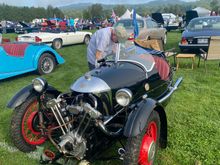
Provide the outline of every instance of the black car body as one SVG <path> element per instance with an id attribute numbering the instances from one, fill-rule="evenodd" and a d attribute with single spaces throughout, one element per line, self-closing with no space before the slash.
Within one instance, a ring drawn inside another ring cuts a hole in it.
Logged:
<path id="1" fill-rule="evenodd" d="M 207 50 L 209 45 L 211 35 L 212 36 L 220 36 L 220 17 L 218 16 L 212 16 L 208 17 L 200 17 L 192 19 L 182 34 L 182 36 L 181 40 L 179 44 L 179 49 L 180 47 L 181 51 L 190 52 L 198 52 L 200 48 Z"/>
<path id="2" fill-rule="evenodd" d="M 32 27 L 27 24 L 23 22 L 19 22 L 20 26 L 17 26 L 15 29 L 15 33 L 19 34 L 23 34 L 39 31 L 40 29 L 40 27 Z"/>
<path id="3" fill-rule="evenodd" d="M 42 163 L 55 163 L 59 156 L 73 159 L 93 161 L 107 148 L 115 141 L 122 139 L 127 139 L 126 147 L 118 148 L 119 155 L 126 165 L 135 164 L 139 163 L 140 165 L 153 164 L 158 146 L 162 147 L 166 147 L 167 137 L 167 123 L 166 114 L 164 109 L 171 95 L 177 88 L 181 81 L 179 78 L 173 87 L 173 72 L 162 53 L 158 55 L 151 55 L 144 49 L 136 45 L 130 40 L 125 44 L 118 44 L 116 54 L 107 56 L 106 58 L 99 61 L 100 66 L 76 80 L 71 86 L 69 92 L 62 93 L 51 86 L 47 84 L 46 80 L 40 78 L 34 79 L 32 85 L 27 86 L 15 95 L 13 99 L 9 102 L 8 107 L 15 108 L 14 114 L 12 120 L 11 130 L 14 144 L 23 152 L 29 152 L 34 150 L 37 145 L 43 144 L 46 140 L 50 140 L 57 150 L 56 154 L 50 150 L 45 150 Z M 19 128 L 20 132 L 15 132 Z M 45 157 L 50 159 L 44 159 Z"/>

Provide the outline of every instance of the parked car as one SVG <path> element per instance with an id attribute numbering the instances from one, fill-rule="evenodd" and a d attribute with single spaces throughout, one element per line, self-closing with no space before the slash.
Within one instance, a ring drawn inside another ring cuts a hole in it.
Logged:
<path id="1" fill-rule="evenodd" d="M 88 44 L 90 40 L 92 34 L 91 32 L 79 31 L 75 31 L 74 29 L 70 30 L 62 31 L 59 29 L 57 30 L 53 30 L 42 32 L 38 32 L 20 35 L 18 35 L 17 40 L 17 41 L 21 42 L 25 42 L 34 43 L 34 42 L 39 43 L 44 43 L 48 45 L 53 47 L 54 49 L 58 49 L 62 48 L 62 46 L 74 44 L 83 43 Z"/>
<path id="2" fill-rule="evenodd" d="M 162 13 L 162 16 L 164 20 L 164 26 L 167 30 L 168 31 L 174 30 L 178 29 L 181 21 L 180 18 L 172 13 Z"/>
<path id="3" fill-rule="evenodd" d="M 15 32 L 14 27 L 15 29 L 15 23 L 10 21 L 1 21 L 0 24 L 0 33 L 3 33 L 1 34 L 6 33 L 14 33 Z"/>
<path id="4" fill-rule="evenodd" d="M 165 45 L 167 41 L 166 30 L 166 29 L 160 26 L 151 18 L 146 18 L 148 19 L 137 19 L 137 23 L 139 28 L 139 36 L 143 39 L 162 39 Z M 134 29 L 132 19 L 121 19 L 114 25 L 117 26 L 124 26 L 129 34 L 132 36 Z"/>
<path id="5" fill-rule="evenodd" d="M 48 74 L 52 72 L 57 64 L 61 64 L 64 63 L 64 59 L 54 50 L 50 47 L 46 45 L 42 44 L 38 44 L 18 43 L 6 43 L 0 45 L 0 53 L 1 57 L 0 64 L 0 80 L 18 75 L 29 72 L 36 71 L 40 74 Z"/>
<path id="6" fill-rule="evenodd" d="M 19 22 L 19 24 L 20 26 L 17 25 L 15 28 L 15 33 L 20 34 L 24 34 L 32 32 L 36 32 L 40 30 L 40 27 L 32 27 L 27 24 L 23 22 Z"/>
<path id="7" fill-rule="evenodd" d="M 207 50 L 208 50 L 208 46 L 210 41 L 210 37 L 213 36 L 220 36 L 220 16 L 210 16 L 208 17 L 201 17 L 195 18 L 191 20 L 186 28 L 182 34 L 182 36 L 181 40 L 179 44 L 179 47 L 181 51 L 190 52 L 195 52 L 199 51 L 200 48 Z"/>
<path id="8" fill-rule="evenodd" d="M 12 116 L 11 129 L 12 141 L 18 149 L 24 152 L 30 152 L 35 150 L 37 146 L 49 141 L 53 145 L 52 149 L 49 147 L 44 148 L 41 163 L 45 164 L 49 163 L 54 164 L 59 158 L 72 159 L 81 161 L 85 164 L 98 158 L 104 150 L 109 148 L 115 141 L 120 141 L 122 145 L 118 150 L 120 160 L 126 165 L 136 164 L 143 165 L 151 165 L 155 160 L 157 151 L 159 147 L 165 148 L 167 143 L 167 121 L 165 107 L 168 102 L 171 95 L 175 91 L 182 80 L 180 77 L 173 87 L 173 72 L 162 53 L 156 56 L 148 54 L 145 49 L 139 47 L 129 40 L 124 44 L 119 44 L 117 48 L 116 55 L 110 55 L 99 61 L 100 67 L 93 70 L 87 73 L 71 85 L 70 91 L 62 93 L 49 85 L 45 79 L 39 78 L 34 79 L 31 84 L 25 87 L 14 96 L 8 104 L 8 107 L 15 109 Z"/>

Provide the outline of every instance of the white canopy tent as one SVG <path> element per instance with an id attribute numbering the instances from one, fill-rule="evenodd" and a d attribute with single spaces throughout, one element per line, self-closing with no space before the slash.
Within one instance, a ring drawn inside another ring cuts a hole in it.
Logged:
<path id="1" fill-rule="evenodd" d="M 207 9 L 201 7 L 197 7 L 193 9 L 191 9 L 197 11 L 199 17 L 210 16 L 211 11 Z"/>
<path id="2" fill-rule="evenodd" d="M 125 19 L 132 18 L 133 11 L 134 10 L 130 11 L 127 9 L 125 13 L 119 18 L 121 19 Z M 140 15 L 136 14 L 136 18 L 142 18 Z"/>

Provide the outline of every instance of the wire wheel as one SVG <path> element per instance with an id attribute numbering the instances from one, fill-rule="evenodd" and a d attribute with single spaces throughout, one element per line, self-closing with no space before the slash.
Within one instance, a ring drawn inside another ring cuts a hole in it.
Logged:
<path id="1" fill-rule="evenodd" d="M 42 55 L 41 56 L 39 60 L 38 66 L 38 70 L 39 74 L 47 74 L 51 73 L 54 69 L 56 64 L 55 61 L 54 57 L 50 54 L 46 53 L 45 53 Z"/>

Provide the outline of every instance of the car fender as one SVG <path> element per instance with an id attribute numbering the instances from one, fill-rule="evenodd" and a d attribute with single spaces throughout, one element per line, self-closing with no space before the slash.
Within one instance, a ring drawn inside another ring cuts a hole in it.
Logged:
<path id="1" fill-rule="evenodd" d="M 125 137 L 134 137 L 140 134 L 142 130 L 143 130 L 148 119 L 152 111 L 154 110 L 158 112 L 160 119 L 160 136 L 159 141 L 161 149 L 162 148 L 166 148 L 167 144 L 167 120 L 165 111 L 162 105 L 158 104 L 158 102 L 152 99 L 148 98 L 143 100 L 138 104 L 137 108 L 130 113 L 124 129 L 124 133 L 123 133 Z"/>
<path id="2" fill-rule="evenodd" d="M 30 85 L 28 85 L 23 88 L 14 95 L 12 99 L 8 102 L 7 107 L 13 109 L 19 106 L 24 102 L 32 95 L 36 95 L 36 96 L 40 94 L 41 93 L 36 92 L 33 87 L 31 83 Z M 54 96 L 58 96 L 61 93 L 58 90 L 53 87 L 48 85 L 47 89 L 46 90 L 47 93 L 50 93 L 56 95 Z"/>
<path id="3" fill-rule="evenodd" d="M 128 137 L 132 137 L 136 136 L 141 133 L 141 132 L 144 128 L 147 121 L 151 113 L 154 109 L 156 106 L 156 101 L 152 99 L 148 98 L 143 100 L 137 105 L 137 106 L 135 110 L 134 110 L 130 113 L 124 129 L 124 136 Z"/>
<path id="4" fill-rule="evenodd" d="M 56 51 L 48 46 L 44 45 L 45 46 L 41 46 L 41 48 L 37 51 L 35 56 L 34 59 L 34 68 L 37 69 L 38 65 L 39 58 L 40 58 L 43 53 L 48 53 L 52 54 L 55 58 L 58 64 L 63 64 L 65 62 L 64 58 L 59 55 Z"/>

